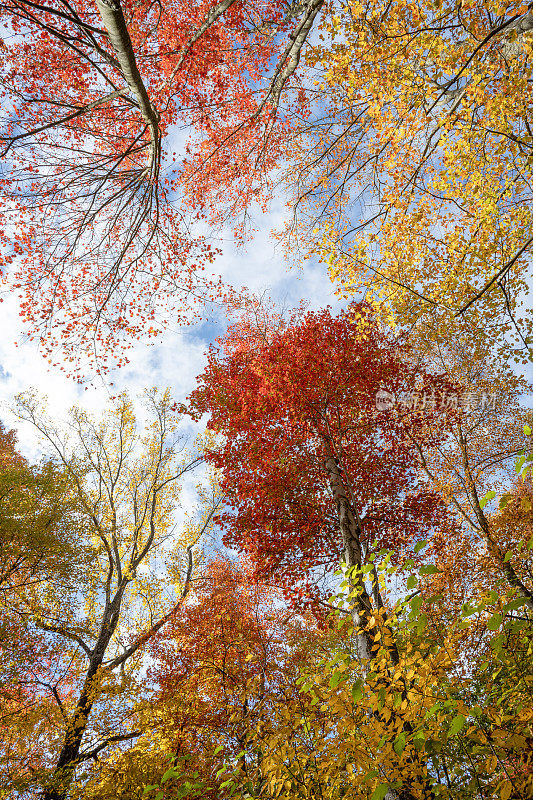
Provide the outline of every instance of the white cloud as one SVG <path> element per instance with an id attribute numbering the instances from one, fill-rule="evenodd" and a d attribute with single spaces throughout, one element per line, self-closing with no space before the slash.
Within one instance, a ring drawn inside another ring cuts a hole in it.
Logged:
<path id="1" fill-rule="evenodd" d="M 97 414 L 104 408 L 110 395 L 125 389 L 132 395 L 140 394 L 147 386 L 170 387 L 175 400 L 183 401 L 195 384 L 195 377 L 204 369 L 206 345 L 224 330 L 225 320 L 221 314 L 189 329 L 174 329 L 170 326 L 160 342 L 152 345 L 139 341 L 130 352 L 130 364 L 120 370 L 114 370 L 105 383 L 101 379 L 83 387 L 57 367 L 51 367 L 32 342 L 26 340 L 15 296 L 8 296 L 0 306 L 4 332 L 0 345 L 0 413 L 7 426 L 17 428 L 21 449 L 31 458 L 37 458 L 43 449 L 29 425 L 20 425 L 9 410 L 15 395 L 31 387 L 48 397 L 50 415 L 62 419 L 73 404 L 80 404 Z M 311 309 L 337 304 L 332 286 L 322 265 L 307 261 L 303 269 L 293 269 L 284 259 L 279 245 L 271 236 L 272 229 L 280 226 L 285 208 L 279 201 L 270 213 L 261 215 L 257 220 L 259 231 L 245 247 L 237 248 L 229 235 L 222 244 L 223 252 L 214 267 L 225 281 L 236 287 L 244 286 L 255 292 L 268 291 L 276 301 L 293 307 L 303 298 L 309 301 Z"/>

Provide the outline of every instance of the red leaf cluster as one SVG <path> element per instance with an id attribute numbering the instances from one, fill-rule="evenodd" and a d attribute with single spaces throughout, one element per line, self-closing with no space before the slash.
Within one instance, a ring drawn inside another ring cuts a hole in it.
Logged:
<path id="1" fill-rule="evenodd" d="M 252 336 L 250 324 L 234 327 L 218 347 L 210 350 L 208 364 L 192 397 L 194 408 L 210 415 L 208 427 L 219 435 L 218 444 L 209 450 L 208 459 L 221 472 L 221 484 L 228 506 L 221 516 L 227 545 L 245 551 L 252 559 L 259 577 L 275 574 L 290 594 L 308 597 L 316 591 L 317 579 L 338 566 L 342 548 L 336 505 L 332 498 L 325 461 L 332 456 L 341 468 L 353 507 L 361 519 L 365 546 L 393 548 L 399 559 L 438 522 L 444 524 L 445 511 L 438 496 L 427 489 L 421 475 L 415 441 L 436 441 L 445 435 L 447 419 L 438 401 L 433 409 L 381 410 L 376 407 L 376 393 L 385 389 L 397 397 L 405 393 L 426 391 L 440 399 L 449 389 L 447 382 L 411 359 L 407 346 L 381 330 L 366 305 L 359 305 L 335 317 L 327 310 L 309 314 L 287 326 L 277 324 Z"/>
<path id="2" fill-rule="evenodd" d="M 156 132 L 143 120 L 95 4 L 66 5 L 58 0 L 31 7 L 16 0 L 9 0 L 0 11 L 5 37 L 0 54 L 0 96 L 5 110 L 0 143 L 6 166 L 0 181 L 0 201 L 9 213 L 9 224 L 0 228 L 0 272 L 11 275 L 22 299 L 21 314 L 49 353 L 59 347 L 71 362 L 79 361 L 81 347 L 92 362 L 107 353 L 120 364 L 127 360 L 116 347 L 145 334 L 157 338 L 171 319 L 175 325 L 188 323 L 199 302 L 221 296 L 220 283 L 203 274 L 216 252 L 196 224 L 204 218 L 205 193 L 210 192 L 210 218 L 219 217 L 223 206 L 243 210 L 267 179 L 283 145 L 289 117 L 287 108 L 275 116 L 264 95 L 294 22 L 282 0 L 263 0 L 193 3 L 175 0 L 163 6 L 147 2 L 126 2 L 121 6 L 140 78 L 157 121 Z"/>

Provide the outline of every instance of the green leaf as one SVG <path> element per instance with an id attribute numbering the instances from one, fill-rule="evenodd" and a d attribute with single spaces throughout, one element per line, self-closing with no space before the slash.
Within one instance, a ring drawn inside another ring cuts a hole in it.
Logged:
<path id="1" fill-rule="evenodd" d="M 417 555 L 427 544 L 427 540 L 423 540 L 419 542 L 418 541 L 414 548 L 414 551 Z"/>
<path id="2" fill-rule="evenodd" d="M 364 694 L 362 686 L 363 686 L 363 681 L 359 677 L 353 685 L 351 694 L 354 702 L 358 702 L 362 699 Z"/>
<path id="3" fill-rule="evenodd" d="M 413 737 L 413 744 L 416 749 L 420 751 L 424 748 L 425 744 L 425 737 L 422 731 L 417 731 Z"/>
<path id="4" fill-rule="evenodd" d="M 529 437 L 532 433 L 532 429 L 526 423 L 523 427 L 524 434 Z"/>
<path id="5" fill-rule="evenodd" d="M 452 736 L 457 734 L 461 730 L 465 723 L 466 719 L 464 715 L 458 714 L 454 719 L 451 724 L 449 730 L 449 735 Z"/>
<path id="6" fill-rule="evenodd" d="M 508 493 L 506 493 L 500 498 L 499 505 L 499 509 L 502 510 L 506 507 L 511 499 L 512 496 Z"/>
<path id="7" fill-rule="evenodd" d="M 421 575 L 431 575 L 439 573 L 439 569 L 434 565 L 433 564 L 429 564 L 429 565 L 422 566 L 419 571 Z"/>
<path id="8" fill-rule="evenodd" d="M 214 751 L 214 755 L 217 755 L 222 749 L 223 751 L 223 747 L 222 745 L 218 745 L 215 749 Z M 305 680 L 303 677 L 302 680 Z"/>
<path id="9" fill-rule="evenodd" d="M 484 509 L 488 502 L 494 498 L 495 496 L 496 498 L 496 492 L 492 490 L 488 491 L 485 496 L 481 499 L 479 504 L 482 509 Z"/>
<path id="10" fill-rule="evenodd" d="M 410 590 L 416 587 L 418 583 L 417 577 L 412 575 L 408 577 L 407 584 L 407 589 Z"/>
<path id="11" fill-rule="evenodd" d="M 421 633 L 427 625 L 427 619 L 428 621 L 427 614 L 423 613 L 419 615 L 417 622 L 416 629 L 418 633 Z"/>
<path id="12" fill-rule="evenodd" d="M 164 773 L 161 779 L 161 783 L 164 783 L 170 779 L 171 778 L 178 777 L 182 774 L 174 767 L 171 767 Z"/>
<path id="13" fill-rule="evenodd" d="M 381 784 L 376 787 L 371 797 L 371 800 L 383 800 L 387 793 L 389 788 L 388 784 Z"/>
<path id="14" fill-rule="evenodd" d="M 333 672 L 330 678 L 329 685 L 331 689 L 336 689 L 343 678 L 343 673 L 339 671 L 334 671 L 336 672 Z"/>
<path id="15" fill-rule="evenodd" d="M 503 619 L 502 614 L 494 614 L 487 622 L 487 629 L 491 631 L 495 631 L 499 629 L 502 623 Z"/>
<path id="16" fill-rule="evenodd" d="M 410 601 L 411 608 L 414 613 L 418 613 L 421 607 L 422 603 L 422 598 L 420 595 L 416 595 L 418 596 L 413 597 Z"/>
<path id="17" fill-rule="evenodd" d="M 506 611 L 515 611 L 521 608 L 525 605 L 526 601 L 524 598 L 519 597 L 511 600 L 505 604 L 504 609 Z"/>
<path id="18" fill-rule="evenodd" d="M 395 752 L 398 756 L 401 756 L 405 748 L 406 740 L 406 736 L 404 732 L 401 732 L 396 738 L 393 744 L 393 748 Z"/>
<path id="19" fill-rule="evenodd" d="M 425 744 L 425 748 L 428 755 L 434 755 L 439 752 L 442 748 L 442 742 L 437 739 L 428 739 Z"/>

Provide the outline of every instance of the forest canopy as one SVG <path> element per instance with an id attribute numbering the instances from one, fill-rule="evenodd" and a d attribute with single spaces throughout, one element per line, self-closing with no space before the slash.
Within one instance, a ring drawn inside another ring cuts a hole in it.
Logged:
<path id="1" fill-rule="evenodd" d="M 0 424 L 0 800 L 527 800 L 533 796 L 533 481 L 530 272 L 533 243 L 533 5 L 513 0 L 293 0 L 44 0 L 7 0 L 1 6 L 0 115 L 0 278 L 7 310 L 3 342 L 14 340 L 13 307 L 21 324 L 20 358 L 15 377 L 0 362 L 2 382 L 11 393 Z M 255 268 L 272 269 L 266 242 L 304 277 L 320 275 L 319 289 L 256 292 Z M 47 358 L 51 397 L 29 372 Z M 244 283 L 236 246 L 249 253 Z M 63 413 L 65 386 L 79 401 Z"/>

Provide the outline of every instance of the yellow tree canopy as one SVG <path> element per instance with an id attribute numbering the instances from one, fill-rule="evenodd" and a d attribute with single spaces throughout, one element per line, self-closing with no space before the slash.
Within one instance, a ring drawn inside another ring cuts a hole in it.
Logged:
<path id="1" fill-rule="evenodd" d="M 520 303 L 526 293 L 528 256 L 533 244 L 532 197 L 533 138 L 531 100 L 533 15 L 523 3 L 504 0 L 424 0 L 414 3 L 398 0 L 380 3 L 345 0 L 331 5 L 321 27 L 320 40 L 307 60 L 316 73 L 318 115 L 292 149 L 293 160 L 289 176 L 297 195 L 297 214 L 306 224 L 291 231 L 310 240 L 310 249 L 329 262 L 331 273 L 349 297 L 364 290 L 380 302 L 390 320 L 410 324 L 429 311 L 447 324 L 469 314 L 468 324 L 480 324 L 493 332 L 513 334 L 520 348 L 527 351 L 528 323 L 520 318 Z"/>

